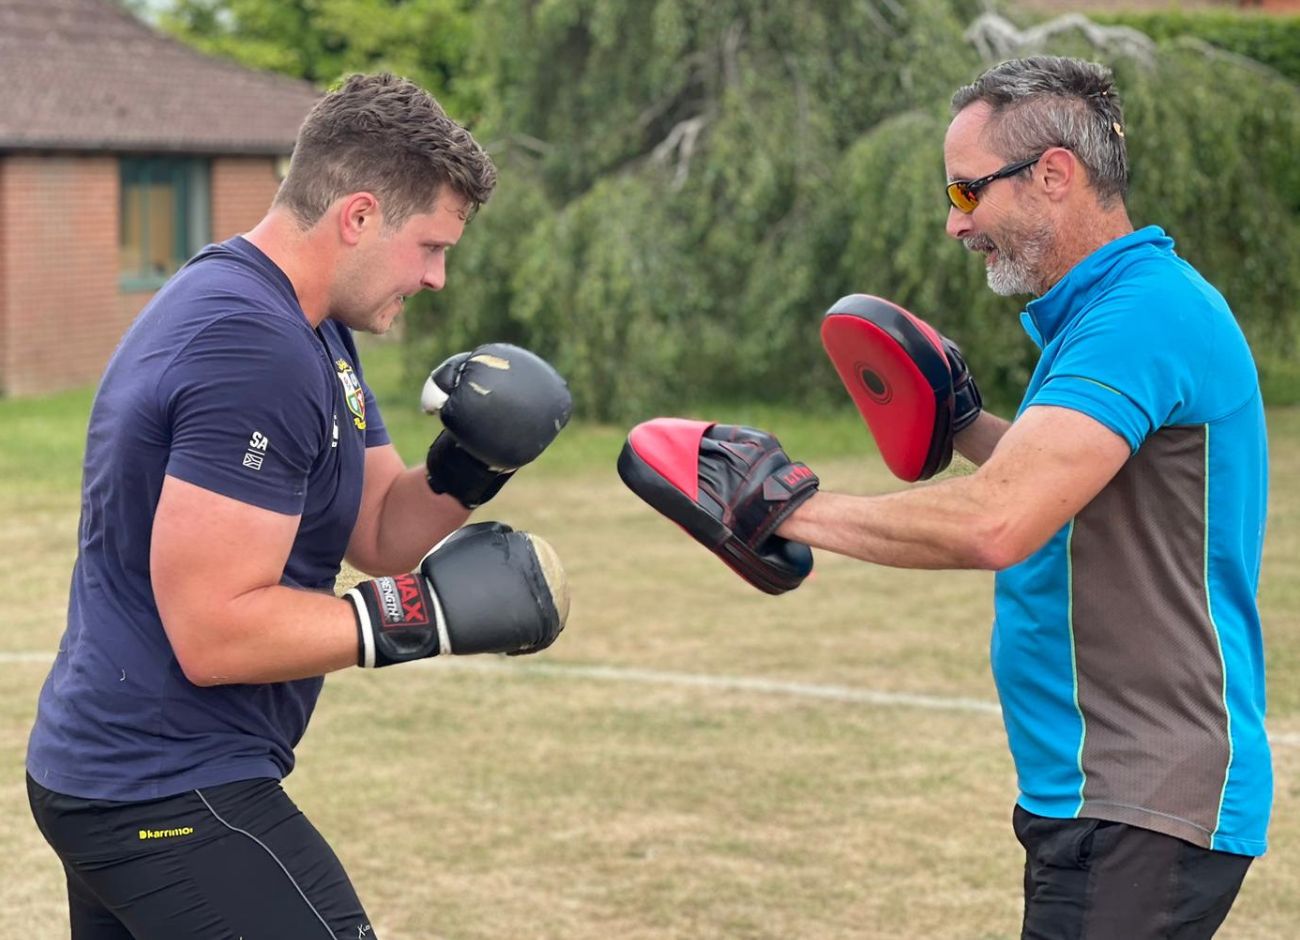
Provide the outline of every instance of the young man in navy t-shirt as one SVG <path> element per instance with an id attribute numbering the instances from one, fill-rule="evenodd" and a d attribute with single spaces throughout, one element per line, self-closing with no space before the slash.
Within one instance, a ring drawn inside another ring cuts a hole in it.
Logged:
<path id="1" fill-rule="evenodd" d="M 252 231 L 201 251 L 157 293 L 126 334 L 104 373 L 91 413 L 85 457 L 79 551 L 71 586 L 67 629 L 41 695 L 27 757 L 29 795 L 37 823 L 65 866 L 75 940 L 119 938 L 373 936 L 368 918 L 336 856 L 281 789 L 327 672 L 352 666 L 385 666 L 441 653 L 534 652 L 550 644 L 563 626 L 568 600 L 561 567 L 547 543 L 494 522 L 464 527 L 469 514 L 546 446 L 568 419 L 571 401 L 563 381 L 545 362 L 519 348 L 496 343 L 450 358 L 427 381 L 423 401 L 444 423 L 422 466 L 408 470 L 391 443 L 363 373 L 351 331 L 385 332 L 410 295 L 444 286 L 446 253 L 495 186 L 496 171 L 483 149 L 420 88 L 390 75 L 356 76 L 317 104 L 300 129 L 291 168 L 269 212 Z M 343 559 L 375 577 L 339 599 L 332 592 Z"/>

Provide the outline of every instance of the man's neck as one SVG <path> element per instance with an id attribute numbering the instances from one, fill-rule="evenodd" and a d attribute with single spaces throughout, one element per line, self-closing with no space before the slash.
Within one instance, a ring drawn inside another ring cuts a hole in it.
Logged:
<path id="1" fill-rule="evenodd" d="M 258 248 L 286 275 L 293 287 L 300 306 L 312 327 L 318 327 L 328 314 L 328 287 L 332 261 L 316 227 L 304 230 L 290 211 L 274 206 L 253 229 L 242 236 Z"/>
<path id="2" fill-rule="evenodd" d="M 1076 218 L 1071 224 L 1058 230 L 1058 239 L 1054 254 L 1056 261 L 1052 266 L 1044 287 L 1044 293 L 1053 286 L 1081 261 L 1106 244 L 1132 233 L 1134 228 L 1122 203 L 1118 208 L 1108 211 L 1100 211 Z"/>

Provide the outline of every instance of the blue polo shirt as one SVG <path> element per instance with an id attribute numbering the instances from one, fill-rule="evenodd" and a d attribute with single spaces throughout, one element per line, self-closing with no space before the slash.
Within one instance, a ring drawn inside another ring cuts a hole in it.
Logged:
<path id="1" fill-rule="evenodd" d="M 286 276 L 251 243 L 239 236 L 203 250 L 162 288 L 133 323 L 109 362 L 92 406 L 85 454 L 78 555 L 72 577 L 66 631 L 40 698 L 27 756 L 28 773 L 49 790 L 85 798 L 144 800 L 235 780 L 286 775 L 322 685 L 322 678 L 258 685 L 195 686 L 186 679 L 167 640 L 151 590 L 149 556 L 153 517 L 166 474 L 261 508 L 302 518 L 280 583 L 305 590 L 331 592 L 360 506 L 365 449 L 389 440 L 365 382 L 350 331 L 329 320 L 313 331 Z"/>
<path id="2" fill-rule="evenodd" d="M 1264 853 L 1272 796 L 1271 752 L 1264 729 L 1265 679 L 1261 625 L 1256 602 L 1266 510 L 1268 462 L 1264 414 L 1255 365 L 1245 340 L 1224 298 L 1175 252 L 1173 242 L 1157 227 L 1148 227 L 1111 242 L 1080 262 L 1046 294 L 1029 304 L 1021 319 L 1042 353 L 1020 407 L 1063 406 L 1091 416 L 1127 441 L 1133 456 L 1096 498 L 1031 557 L 996 576 L 992 663 L 1025 810 L 1045 816 L 1103 818 L 1159 831 L 1210 849 L 1248 855 Z"/>

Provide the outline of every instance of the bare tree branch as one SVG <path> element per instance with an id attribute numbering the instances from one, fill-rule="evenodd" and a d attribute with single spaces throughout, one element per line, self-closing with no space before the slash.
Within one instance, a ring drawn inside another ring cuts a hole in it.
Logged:
<path id="1" fill-rule="evenodd" d="M 899 32 L 889 21 L 875 4 L 866 3 L 862 8 L 881 31 L 893 38 L 898 37 Z M 886 4 L 897 17 L 902 18 L 902 10 L 890 0 L 886 0 Z"/>
<path id="2" fill-rule="evenodd" d="M 554 145 L 548 142 L 527 134 L 516 132 L 506 136 L 502 143 L 508 147 L 517 147 L 536 156 L 545 156 L 554 149 Z M 493 142 L 494 147 L 488 147 L 490 153 L 495 148 L 496 142 Z"/>
<path id="3" fill-rule="evenodd" d="M 740 76 L 739 53 L 744 41 L 744 24 L 739 20 L 734 20 L 728 26 L 724 34 L 722 51 L 724 87 L 737 87 L 740 83 Z"/>
<path id="4" fill-rule="evenodd" d="M 672 185 L 673 189 L 680 189 L 688 179 L 690 162 L 694 152 L 699 135 L 708 122 L 704 115 L 698 115 L 680 122 L 674 126 L 666 138 L 655 147 L 650 156 L 652 161 L 666 165 L 673 161 L 675 155 L 675 167 Z"/>
<path id="5" fill-rule="evenodd" d="M 1069 13 L 1022 31 L 1006 18 L 994 13 L 983 13 L 965 31 L 964 38 L 975 46 L 986 60 L 996 60 L 1043 52 L 1053 37 L 1076 30 L 1082 33 L 1086 41 L 1100 51 L 1132 58 L 1149 65 L 1154 61 L 1154 43 L 1146 34 L 1127 26 L 1100 26 L 1079 13 Z"/>
<path id="6" fill-rule="evenodd" d="M 634 125 L 640 131 L 644 131 L 679 105 L 693 87 L 704 83 L 702 77 L 707 61 L 702 52 L 696 51 L 681 62 L 686 76 L 679 89 L 673 94 L 662 97 L 654 101 L 638 115 Z"/>

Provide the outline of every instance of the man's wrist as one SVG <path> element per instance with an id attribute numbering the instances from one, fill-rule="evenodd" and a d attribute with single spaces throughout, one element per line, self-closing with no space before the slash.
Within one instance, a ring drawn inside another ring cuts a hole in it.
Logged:
<path id="1" fill-rule="evenodd" d="M 497 470 L 490 467 L 462 448 L 449 433 L 444 432 L 432 443 L 426 458 L 426 481 L 433 493 L 451 495 L 467 509 L 477 508 L 497 494 L 512 474 L 514 470 Z"/>

